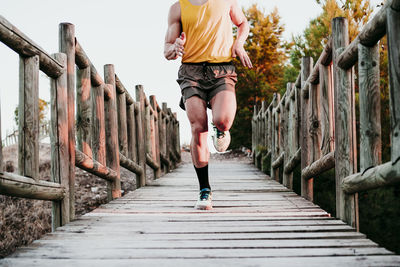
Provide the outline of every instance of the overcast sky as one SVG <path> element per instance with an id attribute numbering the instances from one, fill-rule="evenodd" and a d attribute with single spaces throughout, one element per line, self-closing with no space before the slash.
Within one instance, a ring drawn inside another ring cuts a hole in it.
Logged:
<path id="1" fill-rule="evenodd" d="M 115 65 L 116 72 L 133 97 L 135 84 L 143 84 L 147 95 L 156 95 L 159 102 L 167 102 L 174 112 L 178 112 L 181 128 L 181 143 L 188 143 L 190 139 L 190 128 L 185 114 L 178 106 L 180 95 L 180 90 L 176 82 L 179 61 L 170 62 L 164 59 L 163 54 L 164 37 L 167 27 L 167 16 L 169 7 L 177 0 L 136 1 L 122 0 L 70 0 L 66 1 L 54 0 L 0 0 L 0 14 L 8 20 L 43 48 L 50 54 L 58 51 L 58 23 L 63 22 L 69 22 L 75 24 L 76 37 L 99 72 L 103 73 L 103 65 L 111 63 Z M 6 131 L 11 131 L 15 126 L 13 112 L 18 103 L 18 55 L 0 42 L 0 77 L 2 136 L 4 138 Z M 239 6 L 248 7 L 254 2 L 267 12 L 271 12 L 275 6 L 278 9 L 286 28 L 284 36 L 287 40 L 294 34 L 299 34 L 307 25 L 309 21 L 320 13 L 320 8 L 314 0 L 278 0 L 274 1 L 260 0 L 238 0 Z M 41 72 L 40 87 L 40 97 L 49 102 L 49 82 Z M 372 0 L 373 4 L 380 0 Z"/>

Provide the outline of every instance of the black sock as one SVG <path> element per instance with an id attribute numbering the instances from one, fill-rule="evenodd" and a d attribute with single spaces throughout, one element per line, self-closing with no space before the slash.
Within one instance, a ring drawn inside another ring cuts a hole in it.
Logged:
<path id="1" fill-rule="evenodd" d="M 200 187 L 200 190 L 207 188 L 211 189 L 211 187 L 209 183 L 208 170 L 208 164 L 207 166 L 200 168 L 196 168 L 194 165 L 195 170 L 197 174 Z"/>

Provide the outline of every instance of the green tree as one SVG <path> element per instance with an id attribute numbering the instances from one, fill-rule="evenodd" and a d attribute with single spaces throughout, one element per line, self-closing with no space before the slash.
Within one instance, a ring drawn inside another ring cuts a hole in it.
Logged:
<path id="1" fill-rule="evenodd" d="M 236 86 L 238 108 L 235 122 L 231 130 L 232 138 L 231 147 L 236 148 L 242 146 L 251 147 L 251 120 L 253 113 L 253 106 L 260 103 L 263 100 L 270 101 L 274 92 L 282 91 L 285 75 L 290 77 L 290 73 L 285 73 L 285 63 L 287 59 L 286 52 L 286 44 L 283 40 L 282 35 L 284 29 L 277 9 L 273 10 L 270 14 L 266 14 L 262 11 L 258 9 L 257 5 L 253 5 L 244 11 L 251 28 L 249 37 L 245 45 L 245 48 L 249 55 L 253 63 L 253 69 L 247 69 L 242 66 L 238 60 L 235 60 L 235 64 L 238 75 L 238 82 Z"/>
<path id="2" fill-rule="evenodd" d="M 292 49 L 290 53 L 291 64 L 298 70 L 300 69 L 300 62 L 302 57 L 307 56 L 311 56 L 316 63 L 324 47 L 328 41 L 331 34 L 331 23 L 333 18 L 338 17 L 344 17 L 348 19 L 350 41 L 354 40 L 362 26 L 368 22 L 373 10 L 370 3 L 370 0 L 342 0 L 338 2 L 335 0 L 315 0 L 322 7 L 322 13 L 316 18 L 311 20 L 308 27 L 304 30 L 303 34 L 293 37 L 292 44 Z"/>

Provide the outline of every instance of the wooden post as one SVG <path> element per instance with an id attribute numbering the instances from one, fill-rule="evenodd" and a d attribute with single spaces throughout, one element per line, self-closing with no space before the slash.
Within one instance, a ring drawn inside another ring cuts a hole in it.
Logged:
<path id="1" fill-rule="evenodd" d="M 313 67 L 313 58 L 309 57 L 302 58 L 301 71 L 301 78 L 300 101 L 301 109 L 300 130 L 301 158 L 301 168 L 302 170 L 307 167 L 310 163 L 310 155 L 311 151 L 309 147 L 310 142 L 309 141 L 310 138 L 309 133 L 309 122 L 308 118 L 309 110 L 309 94 L 310 86 L 306 82 L 312 71 Z M 302 176 L 301 181 L 301 196 L 313 202 L 313 178 L 309 179 L 304 179 Z"/>
<path id="2" fill-rule="evenodd" d="M 167 103 L 162 103 L 162 112 L 163 116 L 162 121 L 162 125 L 160 137 L 160 146 L 162 155 L 168 160 L 167 145 L 167 125 L 168 117 L 166 111 L 165 113 Z M 165 171 L 167 174 L 170 170 L 170 166 L 169 164 L 165 164 Z"/>
<path id="3" fill-rule="evenodd" d="M 319 110 L 319 114 L 321 122 L 321 151 L 323 157 L 334 150 L 333 146 L 333 121 L 334 123 L 333 114 L 333 98 L 331 82 L 330 76 L 331 72 L 330 67 L 320 64 L 319 69 L 319 79 L 320 83 L 319 86 L 319 102 L 321 106 Z"/>
<path id="4" fill-rule="evenodd" d="M 108 167 L 117 172 L 117 179 L 114 180 L 112 184 L 112 197 L 113 199 L 121 197 L 120 165 L 119 154 L 118 134 L 119 130 L 118 126 L 117 103 L 117 95 L 115 83 L 115 74 L 114 65 L 110 64 L 104 66 L 104 80 L 106 84 L 111 92 L 110 98 L 106 101 L 105 105 L 105 109 L 106 133 L 106 147 L 107 155 L 106 159 Z M 126 123 L 126 105 L 125 107 L 125 125 Z"/>
<path id="5" fill-rule="evenodd" d="M 256 111 L 257 109 L 255 104 L 253 108 L 252 126 L 252 163 L 255 164 L 256 164 L 256 159 L 255 161 L 256 153 L 256 137 L 257 133 L 256 122 Z"/>
<path id="6" fill-rule="evenodd" d="M 136 119 L 137 130 L 138 150 L 138 157 L 140 166 L 143 168 L 143 174 L 139 176 L 139 181 L 137 181 L 137 188 L 145 186 L 146 182 L 146 152 L 145 139 L 144 141 L 145 135 L 144 123 L 145 111 L 145 100 L 143 96 L 144 94 L 142 85 L 136 85 L 136 101 L 139 103 L 136 103 L 137 107 L 134 108 L 139 112 L 135 113 Z"/>
<path id="7" fill-rule="evenodd" d="M 285 128 L 286 136 L 284 148 L 285 155 L 284 158 L 283 169 L 290 160 L 292 156 L 297 150 L 293 147 L 294 139 L 294 121 L 295 123 L 294 116 L 294 100 L 290 97 L 293 89 L 295 89 L 292 83 L 287 84 L 286 96 L 285 107 L 287 104 L 288 109 L 285 108 L 285 117 L 286 123 Z M 283 185 L 290 189 L 294 188 L 293 187 L 293 172 L 288 174 L 283 171 Z"/>
<path id="8" fill-rule="evenodd" d="M 36 56 L 26 58 L 20 57 L 19 84 L 19 108 L 18 112 L 19 116 L 19 144 L 18 159 L 19 173 L 21 176 L 30 177 L 37 181 L 39 178 L 39 109 L 38 105 L 39 99 L 39 57 Z"/>
<path id="9" fill-rule="evenodd" d="M 73 24 L 67 23 L 61 23 L 59 26 L 59 51 L 66 54 L 67 58 L 67 79 L 68 101 L 68 126 L 69 140 L 68 144 L 69 150 L 69 184 L 70 188 L 69 192 L 70 196 L 70 218 L 72 221 L 75 217 L 75 149 L 75 80 L 75 28 Z"/>
<path id="10" fill-rule="evenodd" d="M 176 136 L 177 140 L 176 145 L 178 152 L 177 150 L 179 157 L 179 162 L 181 162 L 181 153 L 180 136 L 180 124 L 178 120 L 177 119 L 176 128 Z"/>
<path id="11" fill-rule="evenodd" d="M 390 91 L 390 99 L 391 121 L 391 139 L 392 143 L 391 150 L 391 159 L 393 163 L 397 162 L 400 158 L 400 88 L 400 49 L 399 51 L 400 43 L 400 2 L 395 0 L 394 0 L 391 7 L 387 9 L 387 32 L 389 56 L 388 62 L 389 62 Z"/>
<path id="12" fill-rule="evenodd" d="M 126 98 L 126 94 L 124 93 L 118 93 L 117 91 L 117 95 L 118 125 L 118 131 L 119 149 L 123 155 L 127 157 L 128 155 L 128 139 L 127 118 L 127 111 Z"/>
<path id="13" fill-rule="evenodd" d="M 271 133 L 272 133 L 271 137 L 272 141 L 271 148 L 271 179 L 279 181 L 279 169 L 274 169 L 272 166 L 272 162 L 274 162 L 279 156 L 278 152 L 279 140 L 279 119 L 278 121 L 279 114 L 274 110 L 278 105 L 280 101 L 280 94 L 278 93 L 274 93 L 274 95 L 272 107 L 273 109 L 271 113 L 273 115 L 271 116 L 272 122 Z"/>
<path id="14" fill-rule="evenodd" d="M 94 159 L 105 166 L 106 164 L 106 160 L 105 137 L 105 130 L 104 107 L 104 85 L 99 85 L 101 86 L 96 87 L 91 90 L 92 112 L 92 151 Z"/>
<path id="15" fill-rule="evenodd" d="M 154 122 L 153 128 L 154 134 L 154 146 L 153 155 L 152 153 L 153 158 L 160 168 L 154 171 L 155 180 L 161 176 L 161 171 L 160 148 L 160 138 L 159 133 L 160 135 L 159 125 L 159 121 L 161 121 L 161 117 L 159 112 L 158 111 L 158 105 L 156 99 L 157 98 L 154 95 L 150 96 L 150 103 L 153 109 L 154 114 L 154 118 L 157 118 Z"/>
<path id="16" fill-rule="evenodd" d="M 321 158 L 321 131 L 320 106 L 321 104 L 319 94 L 320 89 L 318 84 L 310 84 L 310 102 L 308 120 L 309 118 L 309 129 L 310 137 L 309 141 L 310 155 L 310 160 L 309 165 Z"/>
<path id="17" fill-rule="evenodd" d="M 172 122 L 172 119 L 169 114 L 168 111 L 167 103 L 162 103 L 162 108 L 167 117 L 166 118 L 166 123 L 165 127 L 166 136 L 165 134 L 166 140 L 166 147 L 165 145 L 166 152 L 166 156 L 168 160 L 169 160 L 171 164 L 170 168 L 173 168 L 173 162 L 171 159 L 170 153 L 171 141 L 171 135 L 170 126 Z"/>
<path id="18" fill-rule="evenodd" d="M 51 129 L 50 133 L 51 145 L 51 178 L 52 182 L 60 183 L 64 188 L 66 192 L 65 197 L 60 202 L 56 201 L 53 202 L 52 213 L 52 228 L 54 232 L 56 227 L 66 224 L 70 221 L 70 216 L 69 171 L 69 151 L 68 147 L 69 143 L 68 122 L 68 107 L 67 76 L 67 72 L 65 72 L 56 79 L 51 78 Z M 58 53 L 53 55 L 53 58 L 63 65 L 66 69 L 67 65 L 67 56 L 63 53 Z"/>
<path id="19" fill-rule="evenodd" d="M 380 114 L 381 110 L 380 95 L 380 83 L 379 60 L 379 47 L 377 43 L 374 47 L 367 47 L 361 44 L 358 45 L 359 61 L 358 67 L 359 73 L 359 85 L 360 119 L 360 171 L 363 172 L 370 168 L 381 164 L 381 119 Z"/>
<path id="20" fill-rule="evenodd" d="M 92 122 L 91 99 L 91 86 L 90 71 L 90 67 L 83 69 L 77 69 L 77 123 L 78 141 L 77 139 L 78 149 L 80 150 L 85 154 L 92 158 L 93 156 L 91 146 L 91 126 Z"/>
<path id="21" fill-rule="evenodd" d="M 132 160 L 134 162 L 138 163 L 137 159 L 137 155 L 138 151 L 137 150 L 137 146 L 136 131 L 137 129 L 135 121 L 135 110 L 134 103 L 132 104 L 127 105 L 127 121 L 128 141 L 128 158 Z"/>
<path id="22" fill-rule="evenodd" d="M 265 103 L 264 112 L 263 111 L 264 116 L 264 119 L 262 123 L 264 139 L 264 144 L 263 144 L 265 151 L 265 155 L 262 156 L 261 161 L 261 169 L 264 173 L 268 171 L 268 165 L 266 161 L 268 155 L 270 150 L 269 143 L 269 129 L 270 111 Z"/>
<path id="23" fill-rule="evenodd" d="M 344 70 L 339 67 L 337 61 L 339 56 L 349 44 L 348 29 L 347 19 L 339 17 L 333 19 L 332 25 L 333 47 L 333 53 L 334 71 L 335 79 L 334 83 L 335 87 L 335 145 L 336 189 L 336 211 L 338 217 L 352 226 L 358 228 L 357 194 L 346 195 L 341 188 L 342 180 L 356 171 L 355 143 L 354 136 L 354 124 L 355 120 L 354 115 L 354 95 L 353 88 L 354 84 L 353 79 L 352 69 Z"/>

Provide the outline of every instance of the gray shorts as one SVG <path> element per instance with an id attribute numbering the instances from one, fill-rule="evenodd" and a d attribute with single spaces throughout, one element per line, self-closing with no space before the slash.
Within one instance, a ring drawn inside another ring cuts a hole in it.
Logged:
<path id="1" fill-rule="evenodd" d="M 180 103 L 180 107 L 185 111 L 185 105 L 186 100 L 193 96 L 197 96 L 204 100 L 210 109 L 210 101 L 218 92 L 225 90 L 230 90 L 234 91 L 237 80 L 237 76 L 234 65 L 231 63 L 183 63 L 180 67 L 177 81 L 180 86 L 182 95 Z"/>

